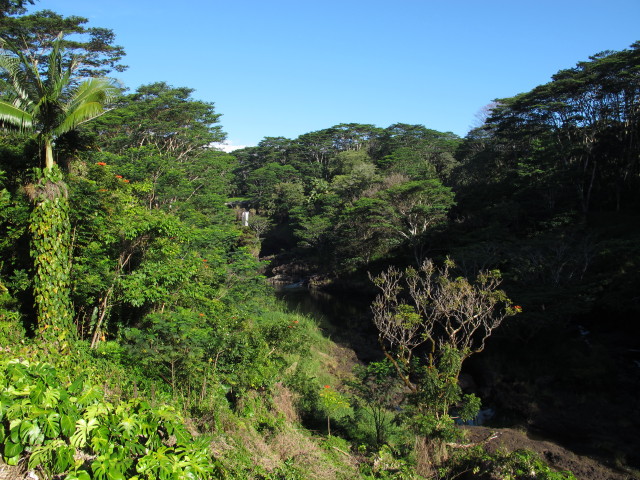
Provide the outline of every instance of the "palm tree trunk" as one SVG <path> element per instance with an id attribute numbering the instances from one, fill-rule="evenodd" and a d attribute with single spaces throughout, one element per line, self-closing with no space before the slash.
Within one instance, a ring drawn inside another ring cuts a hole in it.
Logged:
<path id="1" fill-rule="evenodd" d="M 45 141 L 45 166 L 46 170 L 52 170 L 54 163 L 53 153 L 52 142 L 50 138 L 46 138 Z"/>
<path id="2" fill-rule="evenodd" d="M 42 338 L 53 348 L 60 348 L 70 340 L 75 339 L 75 328 L 73 324 L 73 310 L 70 298 L 70 241 L 69 208 L 67 189 L 60 171 L 55 166 L 50 170 L 41 171 L 41 176 L 32 190 L 34 206 L 30 218 L 31 246 L 31 254 L 34 264 L 34 277 L 33 282 L 35 305 L 37 314 L 38 330 Z"/>

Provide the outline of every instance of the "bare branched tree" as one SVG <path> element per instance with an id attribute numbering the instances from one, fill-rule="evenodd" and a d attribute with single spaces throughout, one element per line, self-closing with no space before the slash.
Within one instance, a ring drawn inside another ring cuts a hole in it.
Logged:
<path id="1" fill-rule="evenodd" d="M 384 353 L 411 394 L 407 396 L 408 402 L 405 408 L 405 420 L 416 435 L 416 453 L 418 472 L 426 476 L 433 476 L 436 466 L 446 459 L 448 441 L 455 436 L 455 419 L 468 420 L 474 418 L 480 407 L 480 399 L 472 394 L 464 394 L 457 380 L 464 360 L 474 353 L 482 351 L 488 338 L 507 316 L 517 313 L 522 308 L 513 305 L 502 290 L 498 289 L 501 282 L 499 271 L 482 271 L 472 280 L 452 274 L 456 266 L 449 258 L 440 269 L 429 259 L 424 261 L 419 269 L 409 268 L 402 272 L 393 266 L 372 280 L 381 291 L 372 306 L 374 320 L 379 332 L 379 341 Z"/>
<path id="2" fill-rule="evenodd" d="M 473 281 L 451 275 L 455 265 L 449 258 L 442 268 L 438 268 L 431 259 L 427 259 L 418 270 L 409 268 L 403 272 L 394 267 L 371 279 L 381 291 L 372 306 L 374 321 L 379 332 L 379 342 L 387 358 L 393 363 L 404 382 L 411 390 L 416 391 L 417 387 L 410 380 L 412 358 L 416 348 L 425 345 L 429 353 L 428 364 L 433 365 L 440 352 L 447 347 L 459 352 L 462 360 L 483 350 L 487 339 L 506 317 L 519 312 L 520 306 L 512 306 L 504 291 L 498 289 L 501 280 L 499 271 L 481 271 Z"/>

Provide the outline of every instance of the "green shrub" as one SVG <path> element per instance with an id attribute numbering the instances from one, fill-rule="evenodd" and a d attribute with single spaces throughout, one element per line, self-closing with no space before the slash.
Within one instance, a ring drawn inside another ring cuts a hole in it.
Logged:
<path id="1" fill-rule="evenodd" d="M 499 478 L 503 480 L 577 480 L 571 472 L 558 472 L 551 469 L 536 453 L 525 450 L 517 450 L 509 453 L 505 452 L 488 453 L 480 446 L 467 451 L 455 454 L 444 467 L 440 469 L 440 478 L 445 479 L 459 478 L 464 474 L 472 474 L 475 479 L 488 479 Z"/>
<path id="2" fill-rule="evenodd" d="M 45 363 L 11 360 L 0 365 L 0 439 L 3 459 L 10 465 L 17 465 L 22 458 L 26 458 L 30 469 L 37 469 L 47 477 L 66 474 L 66 480 L 118 480 L 126 478 L 147 479 L 192 478 L 209 478 L 219 473 L 219 465 L 209 456 L 206 438 L 192 438 L 175 409 L 165 405 L 154 407 L 139 399 L 113 404 L 105 400 L 101 390 L 79 378 L 69 385 L 63 385 L 53 367 Z M 84 462 L 76 458 L 88 458 Z"/>

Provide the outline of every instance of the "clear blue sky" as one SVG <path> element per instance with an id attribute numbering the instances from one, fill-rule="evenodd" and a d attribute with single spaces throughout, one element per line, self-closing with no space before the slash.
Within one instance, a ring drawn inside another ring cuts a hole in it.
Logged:
<path id="1" fill-rule="evenodd" d="M 371 123 L 383 128 L 397 122 L 419 124 L 464 136 L 475 121 L 475 114 L 494 98 L 511 96 L 547 82 L 554 73 L 603 50 L 622 50 L 640 38 L 640 0 L 321 0 L 194 0 L 181 2 L 164 0 L 40 0 L 32 10 L 50 9 L 62 14 L 88 17 L 90 26 L 111 28 L 127 53 L 125 62 L 130 68 L 118 77 L 131 89 L 157 81 L 194 88 L 194 99 L 214 102 L 229 140 L 234 145 L 256 145 L 264 136 L 284 136 L 290 138 L 341 123 Z"/>

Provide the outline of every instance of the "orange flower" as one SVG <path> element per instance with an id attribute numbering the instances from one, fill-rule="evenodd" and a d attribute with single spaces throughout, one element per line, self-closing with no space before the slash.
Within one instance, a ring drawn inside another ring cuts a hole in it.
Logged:
<path id="1" fill-rule="evenodd" d="M 206 315 L 203 313 L 198 313 L 200 314 L 198 315 L 202 317 Z"/>
<path id="2" fill-rule="evenodd" d="M 123 182 L 128 183 L 131 181 L 127 179 L 123 179 Z"/>
<path id="3" fill-rule="evenodd" d="M 300 322 L 298 320 L 294 320 L 293 323 L 297 324 Z"/>
<path id="4" fill-rule="evenodd" d="M 104 162 L 97 162 L 96 164 L 99 166 L 105 166 L 108 165 Z"/>
<path id="5" fill-rule="evenodd" d="M 115 177 L 120 179 L 123 178 L 122 175 L 115 175 Z"/>
<path id="6" fill-rule="evenodd" d="M 521 312 L 522 311 L 522 307 L 519 305 L 514 305 L 514 307 L 513 307 L 517 312 Z"/>
<path id="7" fill-rule="evenodd" d="M 324 385 L 324 388 L 327 389 L 331 388 L 330 385 Z"/>
<path id="8" fill-rule="evenodd" d="M 97 191 L 102 192 L 107 192 L 108 190 L 109 189 L 102 188 Z"/>

